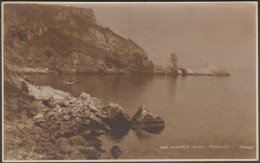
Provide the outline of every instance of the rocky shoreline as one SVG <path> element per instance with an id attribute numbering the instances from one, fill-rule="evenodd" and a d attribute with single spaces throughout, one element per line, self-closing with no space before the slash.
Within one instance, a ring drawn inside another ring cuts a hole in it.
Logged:
<path id="1" fill-rule="evenodd" d="M 54 89 L 49 86 L 39 86 L 35 85 L 27 78 L 23 78 L 17 75 L 9 75 L 5 80 L 4 86 L 5 90 L 4 105 L 4 114 L 5 118 L 4 125 L 4 156 L 5 160 L 74 160 L 99 159 L 102 152 L 106 152 L 102 148 L 103 143 L 98 137 L 104 134 L 112 135 L 119 138 L 127 134 L 130 129 L 153 133 L 159 133 L 165 128 L 165 122 L 158 116 L 149 112 L 146 108 L 140 107 L 132 119 L 129 115 L 120 105 L 111 103 L 107 104 L 102 103 L 99 99 L 90 96 L 89 94 L 82 92 L 79 97 L 74 97 L 69 93 Z M 111 159 L 119 158 L 122 152 L 116 145 L 111 148 Z M 15 118 L 15 111 L 19 112 Z"/>
<path id="2" fill-rule="evenodd" d="M 160 74 L 168 75 L 179 76 L 177 75 L 184 76 L 221 76 L 231 76 L 231 74 L 224 70 L 218 69 L 213 66 L 213 65 L 208 62 L 206 62 L 205 66 L 200 68 L 185 68 L 171 65 L 165 66 L 160 65 L 156 65 L 154 69 L 153 74 L 157 74 L 162 75 Z M 176 61 L 175 64 L 177 64 Z"/>
<path id="3" fill-rule="evenodd" d="M 18 74 L 90 74 L 109 75 L 118 75 L 137 74 L 141 74 L 160 75 L 164 75 L 183 76 L 190 76 L 188 75 L 197 76 L 231 76 L 231 74 L 224 70 L 216 69 L 213 70 L 208 68 L 178 68 L 177 72 L 175 73 L 173 73 L 169 71 L 166 70 L 170 68 L 162 68 L 159 70 L 138 72 L 117 71 L 108 71 L 88 72 L 80 72 L 75 70 L 69 71 L 56 71 L 50 70 L 47 68 L 34 68 L 24 67 L 26 68 L 13 69 L 12 72 Z"/>

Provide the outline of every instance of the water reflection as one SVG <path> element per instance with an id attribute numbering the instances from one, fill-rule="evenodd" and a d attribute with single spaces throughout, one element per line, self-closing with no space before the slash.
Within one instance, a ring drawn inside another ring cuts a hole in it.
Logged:
<path id="1" fill-rule="evenodd" d="M 77 97 L 82 91 L 100 99 L 105 103 L 113 102 L 121 105 L 131 117 L 141 105 L 147 107 L 150 112 L 159 115 L 165 122 L 165 127 L 162 133 L 157 134 L 153 134 L 142 131 L 129 130 L 120 134 L 112 134 L 100 138 L 104 143 L 102 147 L 108 152 L 114 144 L 120 145 L 124 153 L 120 157 L 120 159 L 138 158 L 142 159 L 163 158 L 214 158 L 251 158 L 255 157 L 255 150 L 240 150 L 236 148 L 229 151 L 224 151 L 219 149 L 213 150 L 191 150 L 174 152 L 171 150 L 159 150 L 160 145 L 203 145 L 220 144 L 224 143 L 236 147 L 235 144 L 241 144 L 255 145 L 256 135 L 255 129 L 256 121 L 256 111 L 255 74 L 240 73 L 227 77 L 185 76 L 171 77 L 173 76 L 130 75 L 63 75 L 44 75 L 32 76 L 32 78 L 38 85 L 49 85 L 55 88 L 68 92 Z M 73 85 L 67 85 L 59 83 L 60 80 L 71 80 L 79 81 L 79 84 Z M 106 158 L 106 154 L 102 154 L 104 158 Z"/>
<path id="2" fill-rule="evenodd" d="M 119 129 L 114 129 L 113 131 L 113 129 L 109 132 L 107 136 L 111 139 L 119 139 L 119 140 L 124 137 L 128 133 L 130 129 L 128 128 L 121 128 Z"/>

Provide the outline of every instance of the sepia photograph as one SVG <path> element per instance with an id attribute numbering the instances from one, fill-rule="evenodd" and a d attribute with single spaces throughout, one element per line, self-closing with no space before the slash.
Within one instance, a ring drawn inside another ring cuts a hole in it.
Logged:
<path id="1" fill-rule="evenodd" d="M 1 4 L 2 72 L 2 162 L 82 162 L 99 161 L 103 162 L 146 161 L 259 161 L 258 105 L 258 2 L 104 2 L 9 2 Z"/>

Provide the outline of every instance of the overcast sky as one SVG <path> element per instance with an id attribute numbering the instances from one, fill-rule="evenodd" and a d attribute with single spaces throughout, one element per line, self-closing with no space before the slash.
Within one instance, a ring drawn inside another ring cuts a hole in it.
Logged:
<path id="1" fill-rule="evenodd" d="M 159 64 L 165 64 L 169 58 L 169 55 L 174 52 L 178 57 L 180 66 L 191 67 L 199 67 L 207 60 L 211 61 L 216 67 L 229 69 L 230 68 L 254 68 L 256 59 L 256 3 L 243 3 L 238 3 L 108 3 L 74 4 L 71 6 L 90 8 L 94 10 L 96 18 L 104 27 L 108 27 L 121 36 L 132 39 L 146 51 L 150 59 Z"/>

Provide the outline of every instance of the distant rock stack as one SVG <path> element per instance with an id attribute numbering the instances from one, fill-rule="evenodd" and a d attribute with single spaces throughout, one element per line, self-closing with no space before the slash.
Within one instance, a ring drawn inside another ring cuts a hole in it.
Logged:
<path id="1" fill-rule="evenodd" d="M 171 73 L 174 75 L 178 75 L 178 70 L 177 57 L 176 53 L 172 53 L 171 56 L 170 60 L 171 64 Z"/>

